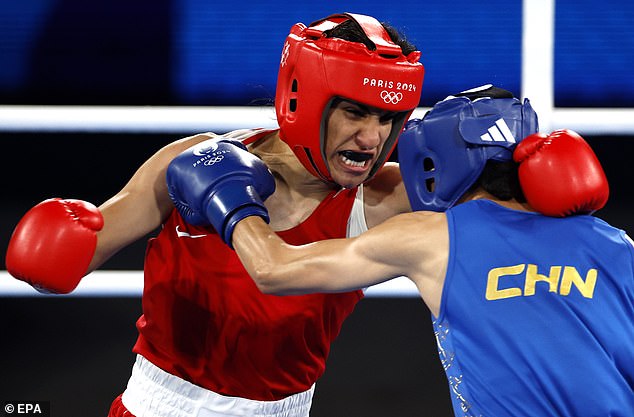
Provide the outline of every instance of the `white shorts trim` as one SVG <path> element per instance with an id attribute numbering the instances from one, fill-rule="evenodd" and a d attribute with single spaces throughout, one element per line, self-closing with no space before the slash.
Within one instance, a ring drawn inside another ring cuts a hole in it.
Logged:
<path id="1" fill-rule="evenodd" d="M 277 401 L 260 401 L 237 397 L 231 397 L 222 395 L 198 386 L 166 372 L 156 366 L 140 355 L 137 355 L 127 387 L 122 396 L 122 402 L 127 409 L 137 417 L 295 417 L 308 417 L 314 391 L 314 385 L 308 390 Z"/>

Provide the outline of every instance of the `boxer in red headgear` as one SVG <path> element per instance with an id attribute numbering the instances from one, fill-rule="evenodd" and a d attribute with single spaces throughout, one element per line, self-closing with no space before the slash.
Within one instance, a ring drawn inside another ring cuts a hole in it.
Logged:
<path id="1" fill-rule="evenodd" d="M 97 268 L 120 249 L 162 226 L 160 233 L 149 243 L 146 257 L 142 315 L 137 322 L 139 336 L 133 350 L 138 355 L 125 391 L 113 404 L 110 416 L 265 416 L 308 417 L 315 383 L 324 371 L 330 347 L 345 319 L 363 296 L 363 291 L 286 297 L 267 296 L 259 292 L 233 250 L 223 243 L 244 215 L 263 215 L 283 240 L 295 244 L 355 235 L 395 214 L 411 210 L 397 164 L 386 162 L 407 119 L 419 102 L 424 72 L 419 52 L 390 27 L 367 15 L 337 14 L 310 25 L 295 24 L 282 50 L 276 105 L 280 130 L 249 129 L 222 134 L 200 134 L 171 143 L 148 160 L 119 193 L 98 207 L 84 201 L 52 198 L 35 206 L 19 223 L 9 245 L 6 265 L 10 273 L 41 291 L 64 293 L 74 290 L 84 275 Z M 209 169 L 225 169 L 224 186 L 209 179 Z"/>
<path id="2" fill-rule="evenodd" d="M 281 137 L 291 148 L 305 167 L 312 173 L 327 180 L 332 180 L 325 151 L 326 115 L 337 98 L 349 100 L 393 113 L 392 128 L 376 162 L 371 169 L 370 176 L 374 174 L 388 158 L 402 129 L 403 125 L 419 102 L 424 72 L 419 60 L 420 52 L 415 50 L 406 54 L 390 38 L 388 33 L 371 17 L 359 15 L 346 14 L 330 16 L 307 27 L 300 23 L 293 27 L 284 45 L 278 78 L 276 98 L 276 108 Z M 359 43 L 325 36 L 325 32 L 334 28 L 343 21 L 354 22 L 363 28 L 375 48 L 371 50 Z"/>

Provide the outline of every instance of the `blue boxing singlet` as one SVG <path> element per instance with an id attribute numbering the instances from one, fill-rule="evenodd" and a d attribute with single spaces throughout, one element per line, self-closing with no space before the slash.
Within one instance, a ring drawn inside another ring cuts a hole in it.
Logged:
<path id="1" fill-rule="evenodd" d="M 625 233 L 594 217 L 585 215 L 562 218 L 551 218 L 539 214 L 508 209 L 488 200 L 477 200 L 459 205 L 447 211 L 450 240 L 450 255 L 439 315 L 434 321 L 440 356 L 448 378 L 455 416 L 522 417 L 550 416 L 557 417 L 603 416 L 634 417 L 634 253 L 632 242 Z"/>

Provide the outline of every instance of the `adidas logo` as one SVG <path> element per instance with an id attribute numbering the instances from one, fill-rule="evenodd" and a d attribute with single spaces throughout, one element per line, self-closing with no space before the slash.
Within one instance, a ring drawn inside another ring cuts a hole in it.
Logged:
<path id="1" fill-rule="evenodd" d="M 505 122 L 503 118 L 496 121 L 494 126 L 490 127 L 486 133 L 480 136 L 482 141 L 492 142 L 504 142 L 515 143 L 516 141 L 511 131 L 508 126 Z"/>

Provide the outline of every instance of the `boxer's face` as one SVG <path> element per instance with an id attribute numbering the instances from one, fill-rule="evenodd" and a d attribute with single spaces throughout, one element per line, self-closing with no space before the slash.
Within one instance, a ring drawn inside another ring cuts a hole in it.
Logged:
<path id="1" fill-rule="evenodd" d="M 325 156 L 330 175 L 335 182 L 344 187 L 349 188 L 355 187 L 365 181 L 371 169 L 378 159 L 382 149 L 391 132 L 393 119 L 396 113 L 369 107 L 355 102 L 342 100 L 335 103 L 329 111 L 325 139 Z"/>

